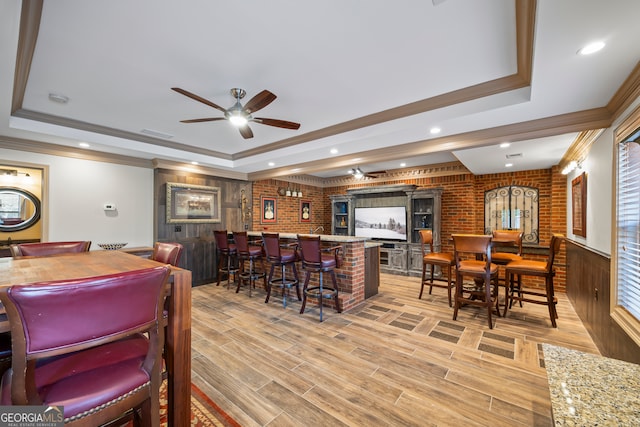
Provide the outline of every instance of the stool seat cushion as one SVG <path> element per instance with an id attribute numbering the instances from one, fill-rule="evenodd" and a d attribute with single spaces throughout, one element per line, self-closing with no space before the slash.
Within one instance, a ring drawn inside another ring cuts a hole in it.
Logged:
<path id="1" fill-rule="evenodd" d="M 248 249 L 248 255 L 252 257 L 262 256 L 262 247 L 256 246 L 249 246 Z M 243 255 L 246 255 L 244 252 Z"/>
<path id="2" fill-rule="evenodd" d="M 547 261 L 521 260 L 511 262 L 506 266 L 507 270 L 513 271 L 524 272 L 534 274 L 545 274 L 547 271 Z"/>
<path id="3" fill-rule="evenodd" d="M 514 261 L 519 261 L 523 260 L 521 256 L 514 253 L 502 252 L 496 252 L 492 254 L 492 262 L 501 263 L 506 263 Z"/>
<path id="4" fill-rule="evenodd" d="M 455 261 L 453 255 L 454 254 L 447 253 L 443 253 L 437 252 L 439 253 L 429 253 L 424 255 L 423 261 L 428 263 L 431 262 L 435 262 L 454 265 Z"/>
<path id="5" fill-rule="evenodd" d="M 291 249 L 284 248 L 280 250 L 280 254 L 281 262 L 284 263 L 295 262 L 297 259 L 297 254 L 295 250 Z"/>
<path id="6" fill-rule="evenodd" d="M 458 270 L 462 273 L 476 274 L 480 274 L 484 273 L 486 265 L 485 261 L 475 260 L 465 260 L 459 262 Z M 498 266 L 492 263 L 490 266 L 490 270 L 491 274 L 495 274 L 498 270 Z"/>
<path id="7" fill-rule="evenodd" d="M 236 245 L 230 243 L 227 248 L 220 248 L 221 252 L 231 254 L 235 254 L 237 251 Z"/>
<path id="8" fill-rule="evenodd" d="M 336 267 L 336 260 L 334 255 L 332 254 L 322 254 L 321 257 L 321 264 L 323 269 L 325 268 L 329 268 Z"/>

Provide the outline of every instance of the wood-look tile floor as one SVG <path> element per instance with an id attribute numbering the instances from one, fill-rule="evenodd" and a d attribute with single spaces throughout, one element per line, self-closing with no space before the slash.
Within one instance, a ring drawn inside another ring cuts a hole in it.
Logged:
<path id="1" fill-rule="evenodd" d="M 452 320 L 453 309 L 448 306 L 445 288 L 435 288 L 419 301 L 419 278 L 382 274 L 379 293 L 354 309 L 340 314 L 325 308 L 325 322 L 319 323 L 317 307 L 308 305 L 305 314 L 299 315 L 300 303 L 293 297 L 284 309 L 281 297 L 274 294 L 266 305 L 264 289 L 255 289 L 250 298 L 246 286 L 236 295 L 234 287 L 203 285 L 193 289 L 192 381 L 242 426 L 515 426 L 552 426 L 550 396 L 541 346 L 544 342 L 592 353 L 599 352 L 564 294 L 558 295 L 558 328 L 551 328 L 547 307 L 528 303 L 510 310 L 507 318 L 496 318 L 494 329 L 487 328 L 486 310 L 471 306 L 460 309 L 457 321 Z"/>

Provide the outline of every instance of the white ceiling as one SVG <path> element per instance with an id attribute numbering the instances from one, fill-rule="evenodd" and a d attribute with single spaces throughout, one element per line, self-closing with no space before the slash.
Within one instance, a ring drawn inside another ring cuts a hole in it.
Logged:
<path id="1" fill-rule="evenodd" d="M 586 120 L 583 128 L 552 127 L 553 117 L 605 106 L 640 60 L 639 0 L 540 0 L 534 2 L 533 45 L 529 55 L 531 78 L 518 64 L 519 54 L 527 50 L 515 42 L 524 25 L 517 28 L 515 0 L 424 0 L 348 2 L 341 0 L 310 2 L 245 0 L 240 2 L 201 0 L 187 2 L 148 0 L 128 1 L 44 0 L 39 32 L 21 105 L 11 114 L 20 21 L 21 1 L 5 0 L 0 5 L 0 135 L 76 147 L 79 141 L 89 142 L 92 150 L 141 158 L 188 162 L 256 177 L 308 174 L 324 178 L 343 175 L 356 163 L 366 172 L 459 161 L 475 174 L 505 172 L 505 162 L 513 163 L 510 171 L 546 168 L 558 164 L 579 131 L 595 126 Z M 179 120 L 222 116 L 222 112 L 170 90 L 178 86 L 228 109 L 235 103 L 228 90 L 237 86 L 248 91 L 243 103 L 265 88 L 279 97 L 255 115 L 301 123 L 297 131 L 251 123 L 254 138 L 245 140 L 227 121 L 184 124 Z M 577 50 L 594 39 L 606 42 L 605 50 L 590 56 L 578 56 Z M 50 101 L 51 92 L 70 98 L 66 105 Z M 168 139 L 148 137 L 142 129 L 173 135 Z M 508 84 L 509 76 L 524 75 L 525 84 Z M 435 125 L 443 130 L 435 136 L 428 131 Z M 513 142 L 508 149 L 497 148 L 500 142 Z M 523 154 L 508 161 L 506 154 Z"/>

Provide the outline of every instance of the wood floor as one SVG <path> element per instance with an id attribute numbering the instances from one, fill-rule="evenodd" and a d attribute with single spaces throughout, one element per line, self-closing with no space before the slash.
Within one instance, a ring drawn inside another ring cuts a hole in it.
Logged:
<path id="1" fill-rule="evenodd" d="M 278 294 L 265 305 L 263 288 L 254 290 L 250 298 L 246 286 L 237 294 L 224 286 L 204 285 L 193 289 L 192 381 L 242 426 L 515 426 L 552 426 L 550 397 L 541 346 L 544 342 L 593 353 L 598 351 L 564 294 L 558 295 L 558 329 L 551 328 L 546 307 L 533 304 L 513 308 L 506 318 L 496 318 L 493 331 L 488 328 L 485 309 L 465 307 L 460 310 L 457 321 L 452 320 L 452 309 L 448 307 L 445 289 L 437 288 L 419 300 L 419 278 L 382 274 L 379 293 L 354 309 L 341 314 L 325 308 L 325 322 L 319 323 L 317 307 L 307 305 L 306 314 L 299 315 L 300 304 L 294 297 L 284 309 Z"/>

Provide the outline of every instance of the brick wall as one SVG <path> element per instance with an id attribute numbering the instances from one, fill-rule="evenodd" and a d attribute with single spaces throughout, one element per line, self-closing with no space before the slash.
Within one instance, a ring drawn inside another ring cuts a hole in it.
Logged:
<path id="1" fill-rule="evenodd" d="M 557 166 L 549 169 L 498 174 L 476 175 L 468 174 L 385 182 L 361 183 L 348 186 L 319 188 L 307 186 L 301 186 L 305 198 L 313 202 L 312 224 L 300 224 L 298 217 L 299 202 L 283 197 L 278 197 L 278 223 L 266 227 L 276 231 L 289 232 L 308 232 L 310 227 L 323 226 L 328 234 L 331 227 L 331 202 L 329 195 L 346 194 L 347 189 L 394 184 L 411 184 L 426 188 L 443 187 L 441 219 L 443 251 L 453 251 L 450 239 L 452 233 L 484 233 L 484 191 L 500 186 L 517 185 L 535 187 L 539 189 L 539 221 L 540 245 L 548 246 L 552 233 L 565 234 L 567 229 L 566 212 L 566 176 L 561 174 Z M 262 230 L 265 226 L 260 223 L 260 194 L 276 196 L 278 187 L 287 186 L 286 182 L 274 180 L 255 181 L 253 189 L 254 230 Z M 554 284 L 557 291 L 565 292 L 566 264 L 564 244 L 556 262 L 557 272 Z M 527 255 L 531 259 L 544 259 L 539 256 Z"/>

